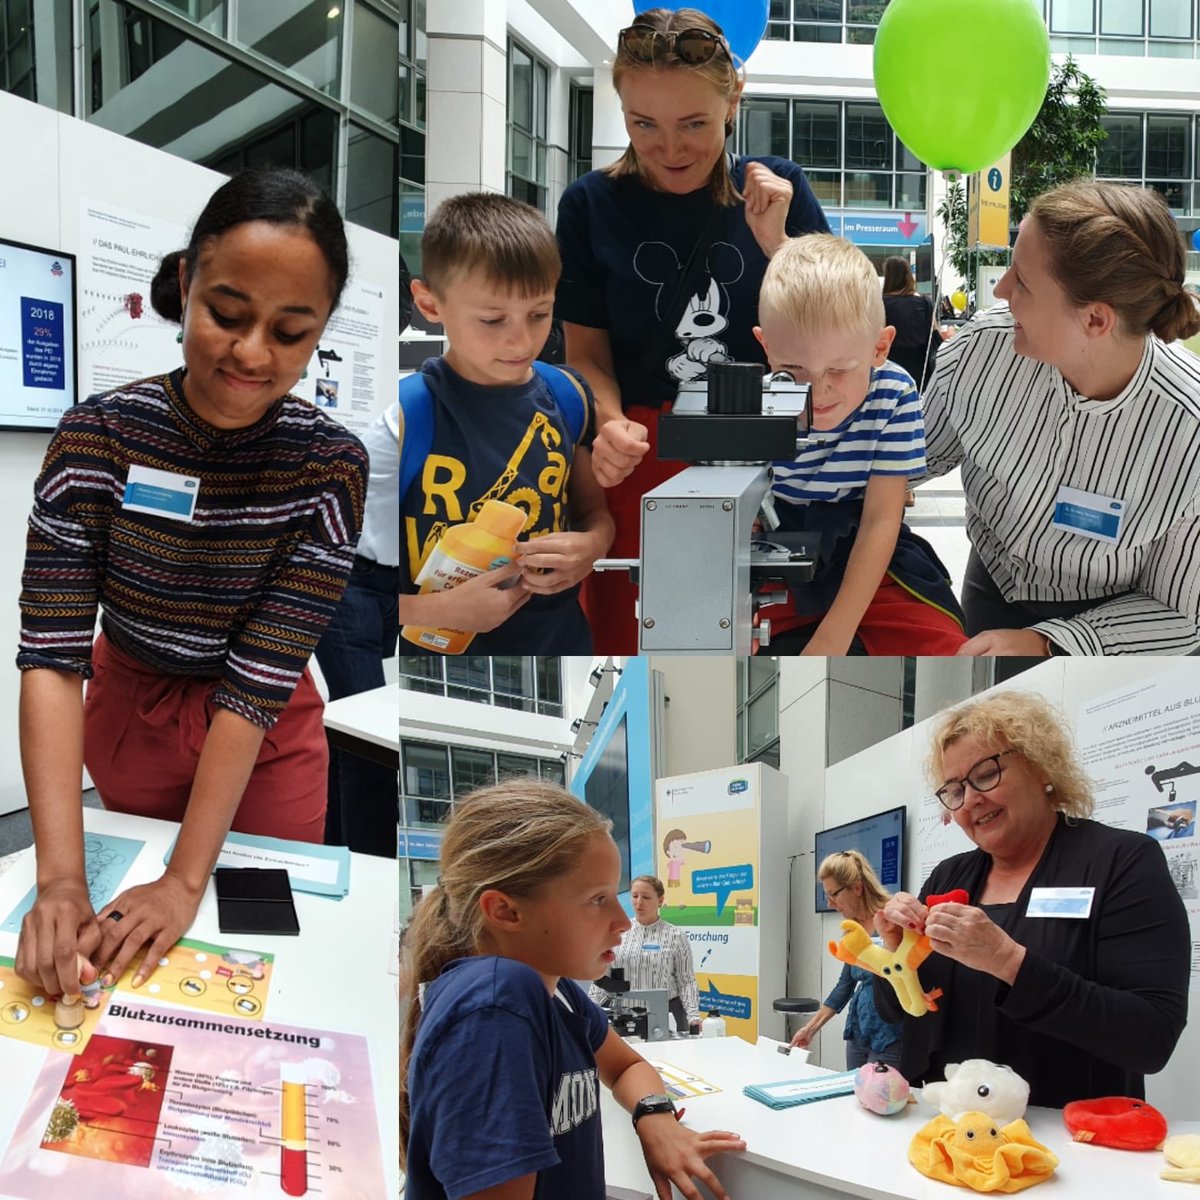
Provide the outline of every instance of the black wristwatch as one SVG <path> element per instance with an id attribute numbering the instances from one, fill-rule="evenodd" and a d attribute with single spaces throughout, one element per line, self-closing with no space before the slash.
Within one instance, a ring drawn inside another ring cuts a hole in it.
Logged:
<path id="1" fill-rule="evenodd" d="M 662 1094 L 649 1094 L 638 1101 L 632 1113 L 632 1121 L 635 1128 L 640 1118 L 646 1115 L 661 1113 L 675 1113 L 676 1109 L 675 1103 L 669 1096 Z"/>

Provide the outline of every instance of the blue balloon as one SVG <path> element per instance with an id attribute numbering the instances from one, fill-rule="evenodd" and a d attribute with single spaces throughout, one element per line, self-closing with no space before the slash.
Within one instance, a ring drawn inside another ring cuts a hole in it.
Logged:
<path id="1" fill-rule="evenodd" d="M 1200 252 L 1200 228 L 1199 228 L 1192 233 L 1192 245 L 1195 250 Z"/>
<path id="2" fill-rule="evenodd" d="M 706 14 L 720 26 L 734 55 L 742 61 L 748 59 L 761 40 L 766 28 L 770 0 L 697 0 L 691 3 L 655 3 L 651 0 L 634 0 L 635 15 L 653 8 L 667 8 L 673 10 L 684 7 L 690 7 Z"/>

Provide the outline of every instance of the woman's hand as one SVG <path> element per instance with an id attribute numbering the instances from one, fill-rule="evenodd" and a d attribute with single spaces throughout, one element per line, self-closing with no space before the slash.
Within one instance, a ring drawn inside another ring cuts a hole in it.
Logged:
<path id="1" fill-rule="evenodd" d="M 793 188 L 791 183 L 777 175 L 762 163 L 752 162 L 747 164 L 742 192 L 745 199 L 745 220 L 767 259 L 787 240 L 786 223 L 793 196 Z"/>
<path id="2" fill-rule="evenodd" d="M 925 924 L 925 931 L 935 951 L 972 969 L 988 973 L 1011 985 L 1024 959 L 1025 949 L 995 924 L 980 908 L 946 901 L 931 909 Z"/>
<path id="3" fill-rule="evenodd" d="M 74 995 L 80 991 L 80 954 L 89 959 L 101 941 L 101 933 L 83 877 L 59 879 L 39 886 L 33 906 L 23 919 L 14 967 L 19 976 L 48 995 Z"/>
<path id="4" fill-rule="evenodd" d="M 630 475 L 649 450 L 648 429 L 640 423 L 623 417 L 608 420 L 600 426 L 592 446 L 592 465 L 596 480 L 605 488 L 614 487 Z"/>
<path id="5" fill-rule="evenodd" d="M 1047 657 L 1049 653 L 1049 641 L 1044 635 L 1030 629 L 999 629 L 984 631 L 967 640 L 955 651 L 958 656 L 1008 656 Z"/>
<path id="6" fill-rule="evenodd" d="M 93 959 L 103 968 L 107 965 L 105 987 L 118 981 L 138 951 L 149 946 L 133 978 L 133 986 L 138 987 L 150 977 L 161 958 L 192 925 L 203 891 L 188 888 L 181 879 L 169 870 L 157 881 L 127 889 L 102 909 L 98 916 L 102 934 L 100 946 Z"/>
<path id="7" fill-rule="evenodd" d="M 875 929 L 880 935 L 889 951 L 894 950 L 899 946 L 905 928 L 923 932 L 930 912 L 915 896 L 904 892 L 897 892 L 891 897 L 883 908 L 876 912 L 874 919 Z"/>
<path id="8" fill-rule="evenodd" d="M 527 542 L 519 543 L 517 549 L 517 560 L 522 567 L 522 587 L 532 594 L 550 595 L 566 590 L 582 580 L 591 572 L 594 562 L 602 556 L 606 547 L 603 538 L 589 532 L 559 532 L 539 536 Z"/>
<path id="9" fill-rule="evenodd" d="M 804 1025 L 791 1039 L 790 1045 L 795 1048 L 802 1048 L 807 1049 L 810 1045 L 817 1031 L 810 1022 Z"/>
<path id="10" fill-rule="evenodd" d="M 672 1183 L 689 1200 L 703 1200 L 693 1181 L 698 1178 L 718 1200 L 729 1200 L 727 1193 L 705 1162 L 707 1158 L 722 1152 L 745 1150 L 747 1144 L 739 1135 L 725 1131 L 709 1131 L 699 1134 L 682 1126 L 671 1112 L 642 1116 L 635 1127 L 659 1200 L 671 1200 Z"/>

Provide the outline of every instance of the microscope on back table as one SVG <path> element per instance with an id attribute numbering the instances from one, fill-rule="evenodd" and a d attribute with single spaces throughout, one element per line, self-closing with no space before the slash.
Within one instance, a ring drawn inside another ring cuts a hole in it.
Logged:
<path id="1" fill-rule="evenodd" d="M 639 589 L 639 653 L 707 653 L 747 655 L 770 644 L 769 622 L 753 620 L 757 608 L 784 600 L 783 588 L 811 581 L 816 569 L 820 536 L 813 532 L 778 532 L 771 495 L 772 460 L 793 460 L 808 441 L 812 423 L 811 389 L 784 372 L 768 374 L 760 363 L 708 363 L 708 380 L 682 384 L 672 410 L 659 416 L 659 459 L 697 463 L 642 496 L 640 558 L 598 560 L 594 570 L 627 569 Z M 762 509 L 764 530 L 759 533 L 752 528 Z M 777 590 L 762 590 L 763 584 L 778 584 Z"/>
<path id="2" fill-rule="evenodd" d="M 623 968 L 614 967 L 609 974 L 595 981 L 596 985 L 610 994 L 612 1006 L 606 1007 L 610 1025 L 623 1037 L 638 1037 L 647 1042 L 666 1040 L 671 1036 L 667 1013 L 675 1018 L 677 1030 L 686 1034 L 688 1027 L 686 1011 L 679 997 L 668 1000 L 668 992 L 664 989 L 632 990 Z"/>

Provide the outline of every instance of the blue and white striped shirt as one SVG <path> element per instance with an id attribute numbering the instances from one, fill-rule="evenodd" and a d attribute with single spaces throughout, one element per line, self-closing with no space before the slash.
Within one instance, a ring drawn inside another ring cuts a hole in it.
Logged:
<path id="1" fill-rule="evenodd" d="M 870 475 L 902 475 L 912 478 L 924 475 L 926 462 L 923 420 L 919 394 L 911 377 L 901 368 L 889 362 L 871 371 L 871 385 L 861 405 L 834 430 L 812 433 L 813 444 L 800 452 L 797 460 L 774 462 L 773 493 L 777 499 L 791 504 L 830 503 L 863 498 Z"/>

